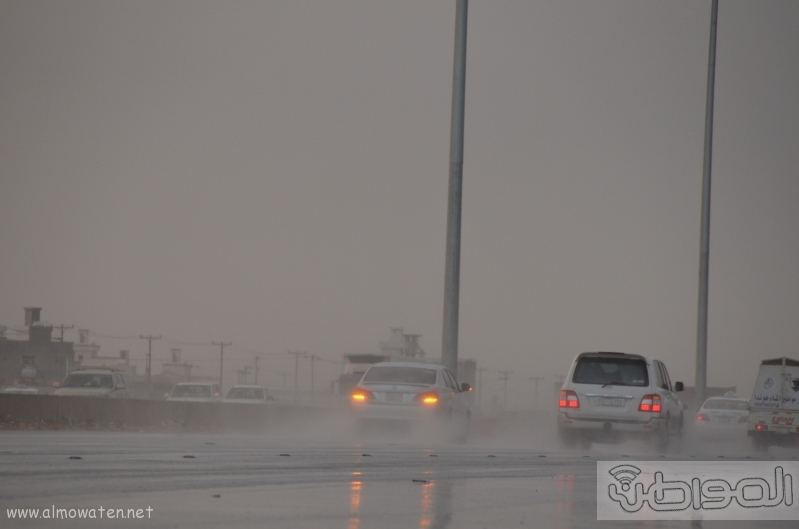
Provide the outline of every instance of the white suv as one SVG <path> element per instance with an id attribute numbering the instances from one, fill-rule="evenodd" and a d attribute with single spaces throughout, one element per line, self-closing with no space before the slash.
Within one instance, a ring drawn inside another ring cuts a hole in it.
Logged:
<path id="1" fill-rule="evenodd" d="M 134 398 L 133 380 L 130 374 L 113 368 L 88 368 L 76 370 L 69 374 L 54 392 L 55 396 L 84 396 L 122 398 Z"/>
<path id="2" fill-rule="evenodd" d="M 573 362 L 561 390 L 558 408 L 558 434 L 563 443 L 568 446 L 580 445 L 589 449 L 592 442 L 618 442 L 631 437 L 643 437 L 655 442 L 658 449 L 665 450 L 671 436 L 682 436 L 683 406 L 676 393 L 683 390 L 683 384 L 679 382 L 672 386 L 666 367 L 661 361 L 645 356 L 611 352 L 590 352 L 579 354 Z"/>

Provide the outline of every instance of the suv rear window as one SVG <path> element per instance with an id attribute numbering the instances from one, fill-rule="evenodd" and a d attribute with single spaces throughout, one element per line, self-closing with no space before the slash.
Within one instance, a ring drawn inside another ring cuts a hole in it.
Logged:
<path id="1" fill-rule="evenodd" d="M 627 358 L 591 357 L 584 357 L 579 359 L 572 379 L 572 383 L 587 384 L 632 386 L 644 387 L 649 385 L 647 366 L 644 360 Z"/>
<path id="2" fill-rule="evenodd" d="M 113 388 L 114 386 L 111 375 L 90 374 L 82 373 L 74 373 L 69 375 L 62 385 L 62 387 L 71 388 Z"/>

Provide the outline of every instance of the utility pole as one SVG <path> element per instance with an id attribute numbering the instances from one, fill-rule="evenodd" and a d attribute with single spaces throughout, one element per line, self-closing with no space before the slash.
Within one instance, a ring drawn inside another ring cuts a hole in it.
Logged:
<path id="1" fill-rule="evenodd" d="M 68 330 L 74 328 L 74 325 L 68 325 L 70 326 L 62 325 L 53 325 L 53 329 L 58 329 L 60 332 L 60 341 L 63 342 L 64 340 L 64 334 L 65 330 Z"/>
<path id="2" fill-rule="evenodd" d="M 458 348 L 459 297 L 461 239 L 462 179 L 463 167 L 466 63 L 467 23 L 468 0 L 457 0 L 453 69 L 450 152 L 445 267 L 445 284 L 443 317 L 441 363 L 457 376 Z"/>
<path id="3" fill-rule="evenodd" d="M 546 377 L 537 376 L 535 377 L 529 377 L 529 381 L 530 380 L 534 381 L 534 393 L 535 391 L 534 409 L 537 410 L 538 408 L 538 384 L 539 380 L 545 380 Z"/>
<path id="4" fill-rule="evenodd" d="M 313 405 L 314 399 L 314 365 L 315 361 L 320 360 L 320 357 L 313 354 L 306 357 L 311 363 L 311 402 Z"/>
<path id="5" fill-rule="evenodd" d="M 504 385 L 504 402 L 503 407 L 507 412 L 507 383 L 513 371 L 499 371 L 499 379 L 503 381 Z"/>
<path id="6" fill-rule="evenodd" d="M 481 404 L 482 398 L 482 372 L 488 370 L 488 368 L 477 368 L 477 389 L 478 395 L 477 399 L 478 403 L 478 408 L 482 408 Z"/>
<path id="7" fill-rule="evenodd" d="M 697 325 L 696 369 L 695 382 L 697 399 L 696 408 L 702 405 L 706 397 L 707 369 L 707 341 L 708 307 L 710 213 L 712 144 L 715 72 L 718 0 L 712 1 L 711 16 L 706 103 L 705 135 L 703 167 L 700 246 L 699 295 Z"/>
<path id="8" fill-rule="evenodd" d="M 298 361 L 300 356 L 306 356 L 307 352 L 295 351 L 289 351 L 288 354 L 295 356 L 294 386 L 294 401 L 296 405 L 298 402 Z"/>
<path id="9" fill-rule="evenodd" d="M 144 339 L 148 340 L 148 351 L 146 363 L 146 380 L 148 393 L 152 391 L 151 374 L 151 367 L 152 363 L 151 359 L 152 347 L 152 341 L 155 340 L 161 339 L 161 335 L 156 336 L 150 335 L 148 336 L 140 335 L 140 339 Z"/>
<path id="10" fill-rule="evenodd" d="M 220 365 L 219 382 L 219 386 L 220 394 L 223 394 L 223 361 L 224 347 L 232 345 L 232 342 L 212 342 L 213 345 L 220 347 Z"/>
<path id="11" fill-rule="evenodd" d="M 256 385 L 258 384 L 258 380 L 259 360 L 260 358 L 257 354 L 255 358 L 254 379 L 255 377 L 254 384 Z"/>
<path id="12" fill-rule="evenodd" d="M 248 377 L 251 367 L 252 366 L 246 366 L 242 369 L 238 370 L 236 370 L 236 372 L 238 376 L 238 383 L 246 385 L 248 382 Z"/>

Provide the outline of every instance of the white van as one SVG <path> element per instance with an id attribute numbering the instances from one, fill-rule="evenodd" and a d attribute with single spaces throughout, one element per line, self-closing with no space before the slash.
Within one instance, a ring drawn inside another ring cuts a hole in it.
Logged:
<path id="1" fill-rule="evenodd" d="M 661 361 L 645 356 L 613 352 L 587 352 L 580 354 L 574 359 L 560 393 L 557 418 L 559 439 L 567 446 L 581 445 L 589 449 L 592 442 L 620 442 L 629 437 L 641 437 L 653 441 L 660 450 L 665 449 L 671 437 L 682 435 L 684 407 L 676 393 L 683 390 L 683 383 L 677 382 L 673 387 L 665 366 Z"/>
<path id="2" fill-rule="evenodd" d="M 55 391 L 54 394 L 58 396 L 86 396 L 120 398 L 132 398 L 134 394 L 133 381 L 130 374 L 119 370 L 107 368 L 94 368 L 90 369 L 79 369 L 70 373 Z"/>
<path id="3" fill-rule="evenodd" d="M 783 357 L 769 360 L 765 360 L 761 363 L 752 396 L 749 403 L 749 417 L 747 433 L 752 440 L 756 450 L 765 452 L 770 444 L 791 446 L 799 443 L 799 361 Z"/>

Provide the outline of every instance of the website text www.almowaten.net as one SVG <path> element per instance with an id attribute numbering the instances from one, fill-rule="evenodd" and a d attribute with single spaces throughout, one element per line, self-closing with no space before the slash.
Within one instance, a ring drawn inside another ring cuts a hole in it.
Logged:
<path id="1" fill-rule="evenodd" d="M 142 519 L 146 518 L 150 520 L 153 509 L 149 505 L 146 509 L 120 508 L 105 508 L 101 506 L 98 508 L 58 508 L 53 505 L 44 509 L 32 508 L 24 508 L 6 509 L 8 519 Z"/>

